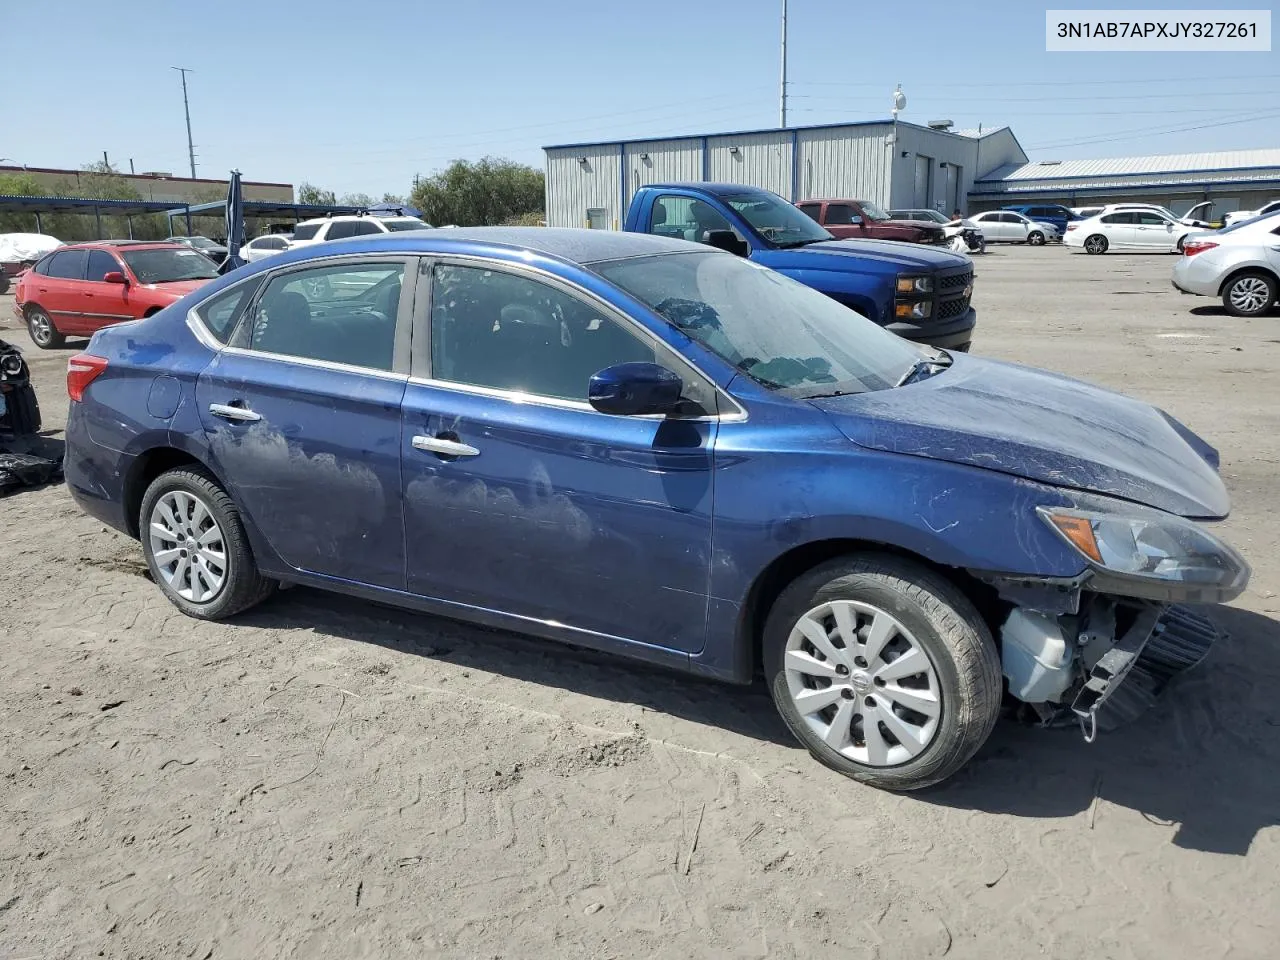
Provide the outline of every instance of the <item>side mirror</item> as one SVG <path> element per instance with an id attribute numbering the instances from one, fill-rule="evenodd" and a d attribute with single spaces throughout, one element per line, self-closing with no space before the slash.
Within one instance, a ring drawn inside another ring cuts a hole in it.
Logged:
<path id="1" fill-rule="evenodd" d="M 670 413 L 679 404 L 684 385 L 680 377 L 658 364 L 645 362 L 630 362 L 611 366 L 599 371 L 589 379 L 588 400 L 594 409 L 607 414 L 627 416 Z"/>
<path id="2" fill-rule="evenodd" d="M 703 242 L 713 247 L 744 257 L 748 255 L 750 251 L 746 242 L 738 238 L 732 230 L 710 230 L 705 232 Z"/>
<path id="3" fill-rule="evenodd" d="M 117 271 L 112 271 L 104 273 L 103 278 L 103 282 L 118 284 L 128 285 L 128 281 L 123 272 Z"/>

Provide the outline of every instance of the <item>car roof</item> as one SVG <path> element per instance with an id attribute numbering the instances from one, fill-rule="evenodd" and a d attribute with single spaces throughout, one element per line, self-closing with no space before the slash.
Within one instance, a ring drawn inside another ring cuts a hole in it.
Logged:
<path id="1" fill-rule="evenodd" d="M 94 240 L 67 244 L 58 248 L 55 252 L 72 249 L 85 249 L 123 247 L 146 249 L 184 249 L 183 245 L 167 241 L 115 240 Z"/>
<path id="2" fill-rule="evenodd" d="M 322 224 L 328 222 L 354 220 L 374 220 L 378 221 L 399 220 L 421 220 L 421 218 L 406 214 L 398 214 L 391 216 L 385 216 L 372 213 L 364 213 L 360 214 L 337 214 L 330 216 L 313 218 L 299 222 L 297 226 L 312 224 Z"/>
<path id="3" fill-rule="evenodd" d="M 360 253 L 446 254 L 453 253 L 480 255 L 498 250 L 515 253 L 527 251 L 582 265 L 603 261 L 653 255 L 712 250 L 708 246 L 651 234 L 578 228 L 512 227 L 479 227 L 432 228 L 365 236 L 298 248 L 285 254 L 276 263 L 297 262 L 314 258 Z"/>
<path id="4" fill-rule="evenodd" d="M 765 195 L 777 195 L 765 189 L 748 185 L 728 183 L 705 182 L 670 182 L 649 184 L 645 187 L 651 189 L 687 189 L 704 192 L 716 196 L 734 196 L 754 194 Z"/>

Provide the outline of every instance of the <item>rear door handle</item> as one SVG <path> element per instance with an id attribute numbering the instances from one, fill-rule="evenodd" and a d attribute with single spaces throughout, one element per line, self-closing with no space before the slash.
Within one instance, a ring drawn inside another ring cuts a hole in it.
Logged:
<path id="1" fill-rule="evenodd" d="M 480 455 L 479 449 L 462 442 L 445 438 L 417 435 L 412 438 L 412 446 L 416 449 L 453 457 L 468 457 Z"/>
<path id="2" fill-rule="evenodd" d="M 241 422 L 257 422 L 262 420 L 261 415 L 245 407 L 223 404 L 210 404 L 209 410 L 212 415 L 229 420 Z"/>

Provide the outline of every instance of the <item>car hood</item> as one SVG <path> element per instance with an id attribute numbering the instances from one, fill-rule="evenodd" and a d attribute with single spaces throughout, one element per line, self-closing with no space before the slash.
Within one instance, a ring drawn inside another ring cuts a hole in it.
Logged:
<path id="1" fill-rule="evenodd" d="M 1060 375 L 981 358 L 953 355 L 952 367 L 932 377 L 900 388 L 810 401 L 828 414 L 848 439 L 868 448 L 985 468 L 1044 483 L 1116 497 L 1188 517 L 1217 518 L 1228 514 L 1229 498 L 1217 471 L 1218 453 L 1178 421 L 1153 406 Z"/>
<path id="2" fill-rule="evenodd" d="M 212 281 L 208 279 L 201 280 L 179 281 L 164 283 L 144 285 L 144 289 L 163 295 L 171 296 L 175 301 Z"/>
<path id="3" fill-rule="evenodd" d="M 968 263 L 967 259 L 936 248 L 898 241 L 855 239 L 823 241 L 796 248 L 767 250 L 759 259 L 765 265 L 776 268 L 854 270 L 858 261 L 881 263 L 884 268 L 896 270 L 912 269 L 927 270 L 963 266 Z"/>

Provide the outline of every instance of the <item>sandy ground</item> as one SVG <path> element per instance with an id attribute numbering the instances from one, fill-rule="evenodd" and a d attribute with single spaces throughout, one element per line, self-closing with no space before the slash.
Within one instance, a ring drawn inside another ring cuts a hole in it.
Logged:
<path id="1" fill-rule="evenodd" d="M 1280 665 L 1277 459 L 1280 454 L 1280 316 L 1244 322 L 1169 288 L 1170 256 L 1075 257 L 1062 249 L 1009 249 L 978 259 L 979 352 L 1068 372 L 1158 403 L 1218 444 L 1236 508 L 1227 530 L 1256 568 L 1251 591 L 1217 616 L 1232 636 L 1139 723 L 1087 747 L 1076 734 L 1002 725 L 972 764 L 948 785 L 914 797 L 884 794 L 830 774 L 789 741 L 763 690 L 719 687 L 600 657 L 298 589 L 229 624 L 210 625 L 180 617 L 144 577 L 139 547 L 83 516 L 59 486 L 0 500 L 0 816 L 0 958 L 436 957 L 1107 958 L 1262 958 L 1280 955 Z M 64 351 L 39 352 L 9 320 L 11 297 L 0 298 L 0 334 L 28 350 L 50 430 L 64 422 Z"/>

